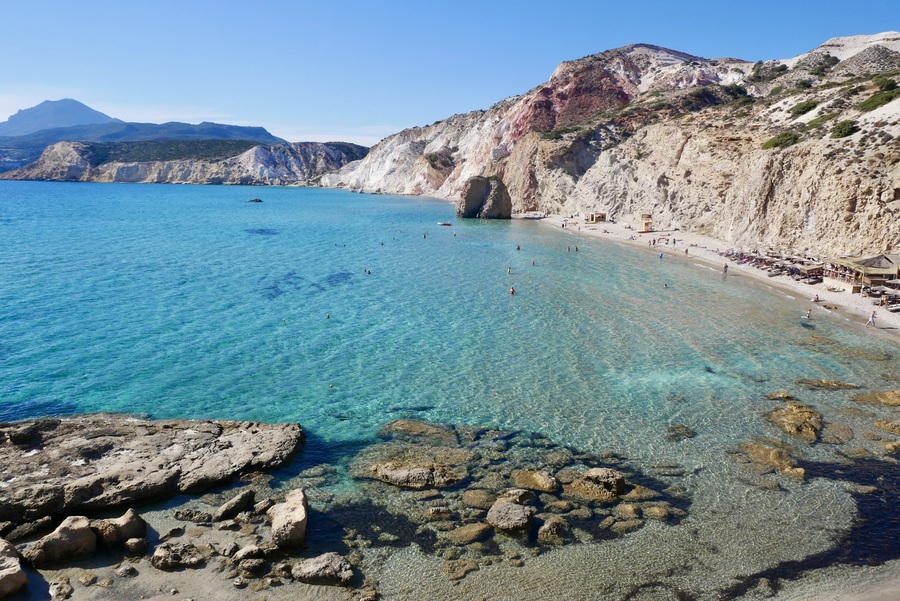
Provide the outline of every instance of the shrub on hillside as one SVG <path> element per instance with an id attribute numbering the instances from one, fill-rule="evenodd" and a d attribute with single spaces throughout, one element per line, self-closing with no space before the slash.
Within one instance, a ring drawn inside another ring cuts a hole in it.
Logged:
<path id="1" fill-rule="evenodd" d="M 832 127 L 830 138 L 841 138 L 849 136 L 858 131 L 860 131 L 855 120 L 844 120 L 837 123 Z"/>
<path id="2" fill-rule="evenodd" d="M 900 89 L 894 89 L 890 90 L 885 90 L 878 92 L 858 105 L 858 108 L 863 111 L 872 111 L 890 102 L 900 96 Z"/>
<path id="3" fill-rule="evenodd" d="M 807 113 L 813 109 L 818 105 L 818 102 L 814 100 L 808 100 L 799 103 L 793 106 L 790 110 L 792 116 L 797 117 L 806 113 Z"/>
<path id="4" fill-rule="evenodd" d="M 800 136 L 794 132 L 784 132 L 766 141 L 763 145 L 763 149 L 767 149 L 787 147 L 796 143 L 800 140 Z"/>

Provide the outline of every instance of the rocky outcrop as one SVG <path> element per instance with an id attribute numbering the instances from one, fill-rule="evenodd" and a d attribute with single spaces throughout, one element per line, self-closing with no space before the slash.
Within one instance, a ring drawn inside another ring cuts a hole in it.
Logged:
<path id="1" fill-rule="evenodd" d="M 27 576 L 23 570 L 17 553 L 15 547 L 10 543 L 0 538 L 0 599 L 13 594 L 22 588 L 27 584 L 28 580 Z"/>
<path id="2" fill-rule="evenodd" d="M 284 503 L 275 504 L 267 510 L 267 514 L 271 521 L 272 540 L 278 547 L 291 547 L 303 544 L 307 528 L 308 512 L 308 504 L 306 495 L 303 489 L 297 489 L 288 493 Z"/>
<path id="3" fill-rule="evenodd" d="M 0 446 L 0 475 L 5 480 L 16 480 L 17 486 L 0 488 L 0 521 L 25 522 L 45 516 L 65 516 L 83 510 L 96 510 L 120 506 L 142 500 L 201 490 L 214 484 L 226 482 L 238 474 L 275 467 L 286 461 L 304 442 L 304 433 L 298 424 L 267 425 L 258 423 L 192 420 L 174 421 L 152 421 L 117 415 L 89 415 L 63 419 L 46 419 L 0 425 L 0 438 L 8 442 Z"/>
<path id="4" fill-rule="evenodd" d="M 822 415 L 806 405 L 795 401 L 788 401 L 784 407 L 774 409 L 767 415 L 769 422 L 787 433 L 811 443 L 816 441 L 823 427 Z"/>
<path id="5" fill-rule="evenodd" d="M 511 218 L 512 204 L 509 194 L 503 182 L 496 178 L 487 178 L 478 176 L 469 179 L 462 191 L 460 200 L 456 204 L 456 212 L 458 217 L 466 218 L 505 219 Z"/>
<path id="6" fill-rule="evenodd" d="M 890 68 L 900 45 L 898 33 L 832 39 L 810 55 L 758 65 L 731 59 L 707 59 L 648 45 L 629 46 L 561 64 L 546 82 L 524 95 L 503 100 L 487 110 L 457 115 L 429 126 L 408 129 L 380 141 L 364 159 L 323 177 L 322 184 L 366 191 L 436 196 L 459 202 L 464 210 L 476 193 L 471 184 L 473 177 L 498 178 L 509 192 L 513 212 L 536 211 L 557 214 L 604 212 L 613 219 L 637 224 L 641 214 L 652 213 L 656 229 L 684 229 L 711 236 L 736 247 L 777 246 L 836 256 L 896 248 L 900 243 L 900 99 L 868 112 L 859 103 L 879 91 L 874 81 L 844 87 L 848 70 L 818 71 L 826 54 L 849 63 L 866 50 L 856 61 L 865 68 Z M 764 143 L 785 131 L 797 134 L 796 143 L 788 147 L 763 149 Z M 831 138 L 832 125 L 845 120 L 855 121 L 859 131 L 843 138 Z M 432 155 L 448 156 L 440 170 L 426 158 Z M 794 109 L 803 102 L 814 107 L 804 114 Z"/>
<path id="7" fill-rule="evenodd" d="M 51 533 L 43 537 L 26 549 L 22 555 L 33 567 L 41 567 L 63 561 L 69 561 L 92 556 L 96 550 L 97 544 L 97 538 L 90 526 L 90 522 L 87 517 L 79 516 L 72 516 L 67 518 Z"/>
<path id="8" fill-rule="evenodd" d="M 38 160 L 20 169 L 0 174 L 0 179 L 10 179 L 136 183 L 236 184 L 245 185 L 313 185 L 321 177 L 365 156 L 367 149 L 354 144 L 306 142 L 256 146 L 236 156 L 219 160 L 185 159 L 179 160 L 134 162 L 107 162 L 93 164 L 89 145 L 79 142 L 59 142 L 46 148 Z"/>

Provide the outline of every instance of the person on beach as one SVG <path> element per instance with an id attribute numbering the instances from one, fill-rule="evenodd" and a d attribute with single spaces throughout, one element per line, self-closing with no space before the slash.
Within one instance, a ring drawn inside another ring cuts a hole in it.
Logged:
<path id="1" fill-rule="evenodd" d="M 510 291 L 510 295 L 515 295 L 516 293 L 516 292 L 513 286 L 512 288 L 511 286 Z"/>
<path id="2" fill-rule="evenodd" d="M 807 319 L 811 319 L 811 309 L 808 309 L 805 318 Z"/>
<path id="3" fill-rule="evenodd" d="M 876 327 L 875 322 L 876 315 L 876 311 L 872 311 L 872 312 L 867 322 L 865 327 L 868 328 L 869 326 Z"/>
<path id="4" fill-rule="evenodd" d="M 728 266 L 726 263 L 723 267 L 723 274 L 727 274 L 728 270 Z"/>

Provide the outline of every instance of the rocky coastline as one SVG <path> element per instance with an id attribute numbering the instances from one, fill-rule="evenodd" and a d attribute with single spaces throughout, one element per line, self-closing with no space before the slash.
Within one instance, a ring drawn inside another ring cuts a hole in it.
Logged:
<path id="1" fill-rule="evenodd" d="M 0 571 L 0 598 L 33 599 L 209 598 L 240 599 L 255 591 L 269 598 L 379 599 L 378 564 L 384 556 L 410 547 L 443 563 L 443 579 L 452 584 L 490 566 L 521 567 L 534 558 L 569 545 L 598 544 L 652 528 L 676 527 L 690 516 L 692 501 L 688 470 L 674 461 L 638 467 L 611 451 L 588 453 L 561 445 L 540 434 L 400 419 L 385 423 L 377 439 L 340 464 L 307 465 L 298 459 L 306 437 L 300 425 L 202 420 L 152 420 L 123 415 L 103 414 L 40 419 L 0 425 Z M 759 416 L 771 424 L 773 437 L 749 439 L 727 453 L 754 487 L 768 491 L 824 473 L 828 466 L 805 461 L 803 448 L 818 444 L 845 445 L 855 438 L 851 428 L 825 420 L 816 409 L 782 390 L 769 393 Z M 797 383 L 807 389 L 843 391 L 861 405 L 897 406 L 898 391 L 858 392 L 851 383 L 803 379 Z M 672 449 L 699 434 L 685 424 L 675 424 L 664 433 Z M 874 423 L 888 438 L 900 432 L 895 421 Z M 882 495 L 881 487 L 856 486 L 858 495 Z M 268 472 L 291 466 L 279 479 Z M 885 442 L 885 453 L 895 453 L 896 443 Z"/>

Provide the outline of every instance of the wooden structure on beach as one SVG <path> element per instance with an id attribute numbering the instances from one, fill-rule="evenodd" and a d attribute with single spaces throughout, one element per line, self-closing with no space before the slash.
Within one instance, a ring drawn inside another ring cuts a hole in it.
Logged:
<path id="1" fill-rule="evenodd" d="M 593 212 L 589 214 L 587 221 L 589 223 L 598 223 L 607 221 L 607 214 L 604 212 L 599 212 L 593 213 Z"/>

